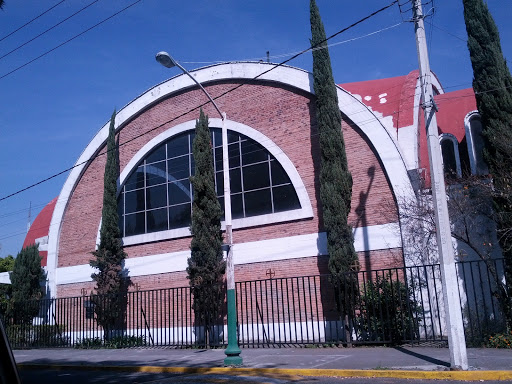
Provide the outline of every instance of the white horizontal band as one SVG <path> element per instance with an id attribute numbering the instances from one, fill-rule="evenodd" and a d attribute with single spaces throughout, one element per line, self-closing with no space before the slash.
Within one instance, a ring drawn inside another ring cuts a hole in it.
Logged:
<path id="1" fill-rule="evenodd" d="M 236 265 L 301 258 L 323 255 L 327 255 L 327 247 L 326 232 L 303 235 L 236 244 L 233 249 L 234 255 L 234 261 Z M 130 258 L 125 260 L 125 267 L 130 277 L 185 271 L 187 266 L 187 260 L 190 255 L 190 251 L 185 251 Z M 354 229 L 354 244 L 356 252 L 396 248 L 401 247 L 401 239 L 397 223 L 378 225 Z M 95 271 L 89 264 L 57 268 L 56 279 L 58 285 L 92 281 L 91 275 Z"/>

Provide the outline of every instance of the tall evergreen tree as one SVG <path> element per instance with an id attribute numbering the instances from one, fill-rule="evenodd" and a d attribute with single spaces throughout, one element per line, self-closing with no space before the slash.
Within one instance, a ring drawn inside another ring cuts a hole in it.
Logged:
<path id="1" fill-rule="evenodd" d="M 44 271 L 41 267 L 41 259 L 37 245 L 32 245 L 24 248 L 19 252 L 15 260 L 13 269 L 10 273 L 11 287 L 11 298 L 8 306 L 10 309 L 8 314 L 13 318 L 15 324 L 20 324 L 31 325 L 33 317 L 38 314 L 39 308 L 39 301 L 43 293 L 42 285 L 45 281 L 46 275 Z"/>
<path id="2" fill-rule="evenodd" d="M 99 271 L 91 275 L 92 279 L 96 282 L 96 295 L 92 297 L 98 323 L 103 327 L 106 338 L 110 338 L 113 330 L 119 329 L 123 325 L 126 297 L 125 292 L 127 281 L 122 277 L 123 265 L 126 255 L 122 247 L 117 206 L 117 180 L 119 175 L 118 156 L 118 149 L 115 138 L 115 119 L 116 113 L 115 110 L 111 117 L 107 145 L 107 156 L 104 177 L 104 186 L 102 216 L 100 235 L 100 243 L 97 250 L 92 252 L 95 257 L 90 261 L 90 265 Z"/>
<path id="3" fill-rule="evenodd" d="M 344 141 L 341 126 L 341 113 L 339 109 L 336 89 L 332 73 L 330 58 L 327 46 L 325 31 L 315 0 L 310 1 L 310 17 L 312 37 L 311 43 L 312 47 L 323 47 L 313 51 L 313 69 L 314 89 L 316 96 L 316 113 L 319 136 L 321 156 L 320 181 L 320 197 L 322 205 L 324 226 L 327 233 L 327 242 L 329 257 L 329 268 L 332 278 L 337 281 L 341 280 L 347 272 L 357 269 L 358 259 L 354 248 L 352 231 L 347 221 L 351 206 L 352 184 L 352 177 L 348 167 Z"/>
<path id="4" fill-rule="evenodd" d="M 477 105 L 481 118 L 485 144 L 484 157 L 492 176 L 495 193 L 493 197 L 494 207 L 497 219 L 498 237 L 505 258 L 506 266 L 505 270 L 507 285 L 502 305 L 506 316 L 509 329 L 512 329 L 512 174 L 512 77 L 502 52 L 498 30 L 486 4 L 481 0 L 463 0 L 464 8 L 464 15 L 468 37 L 468 46 L 474 74 L 473 85 L 476 97 Z"/>
<path id="5" fill-rule="evenodd" d="M 208 125 L 208 118 L 201 109 L 199 118 L 196 122 L 195 130 L 196 134 L 193 143 L 193 153 L 195 161 L 195 174 L 191 179 L 194 193 L 193 198 L 191 231 L 192 235 L 191 248 L 191 256 L 188 260 L 187 272 L 194 299 L 193 304 L 196 320 L 201 325 L 205 327 L 205 336 L 207 337 L 218 316 L 224 300 L 223 291 L 223 276 L 225 272 L 225 261 L 223 261 L 221 224 L 222 210 L 216 195 L 214 176 L 213 157 L 210 132 Z"/>

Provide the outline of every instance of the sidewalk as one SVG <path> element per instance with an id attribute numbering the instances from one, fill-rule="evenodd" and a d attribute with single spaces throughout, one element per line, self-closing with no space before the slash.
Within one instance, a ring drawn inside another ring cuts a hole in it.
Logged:
<path id="1" fill-rule="evenodd" d="M 449 371 L 449 350 L 445 348 L 417 347 L 396 348 L 374 347 L 360 347 L 356 348 L 274 348 L 242 349 L 243 367 L 239 369 L 223 368 L 224 350 L 167 349 L 161 348 L 106 350 L 53 349 L 15 350 L 14 355 L 20 369 L 36 368 L 41 366 L 58 368 L 77 367 L 84 369 L 111 369 L 116 370 L 177 372 L 254 374 L 281 373 L 309 376 L 368 376 L 408 378 L 472 380 L 512 380 L 512 350 L 490 349 L 468 349 L 468 361 L 471 369 L 465 372 Z"/>

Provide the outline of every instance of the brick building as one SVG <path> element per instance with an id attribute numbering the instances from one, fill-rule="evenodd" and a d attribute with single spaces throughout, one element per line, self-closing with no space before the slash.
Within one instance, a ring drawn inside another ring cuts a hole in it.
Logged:
<path id="1" fill-rule="evenodd" d="M 273 65 L 265 63 L 226 63 L 198 69 L 192 73 L 216 101 L 227 117 L 233 214 L 235 272 L 237 281 L 267 278 L 267 272 L 278 278 L 327 273 L 326 239 L 320 213 L 318 175 L 319 151 L 311 73 L 291 67 L 279 67 L 253 80 Z M 120 144 L 119 214 L 124 246 L 128 256 L 125 266 L 133 284 L 140 290 L 187 286 L 186 268 L 190 242 L 189 228 L 192 191 L 189 180 L 194 168 L 190 147 L 199 105 L 203 104 L 213 132 L 212 137 L 218 194 L 222 204 L 221 121 L 201 90 L 186 75 L 179 75 L 151 88 L 117 113 L 116 130 Z M 339 85 L 338 90 L 339 105 L 343 118 L 342 127 L 350 170 L 353 178 L 352 202 L 349 223 L 353 227 L 355 246 L 363 270 L 409 265 L 413 262 L 400 219 L 399 201 L 415 197 L 415 191 L 428 186 L 428 161 L 417 70 L 405 76 Z M 48 274 L 49 293 L 53 297 L 77 296 L 93 291 L 89 261 L 98 241 L 101 218 L 106 139 L 108 134 L 108 122 L 94 137 L 76 162 L 58 197 L 41 212 L 28 234 L 24 244 L 39 243 Z M 446 93 L 437 79 L 432 75 L 437 97 L 440 140 L 446 169 L 459 174 L 466 167 L 474 173 L 483 172 L 479 136 L 481 130 L 472 89 Z"/>

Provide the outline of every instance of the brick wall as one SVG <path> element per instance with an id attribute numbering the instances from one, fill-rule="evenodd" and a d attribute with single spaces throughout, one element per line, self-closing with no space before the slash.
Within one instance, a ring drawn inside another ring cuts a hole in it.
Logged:
<path id="1" fill-rule="evenodd" d="M 228 119 L 245 124 L 263 133 L 280 147 L 296 167 L 311 201 L 314 217 L 310 219 L 235 230 L 234 237 L 237 243 L 284 237 L 318 232 L 324 230 L 318 219 L 318 182 L 317 177 L 319 164 L 318 137 L 310 95 L 276 85 L 259 83 L 244 86 L 218 100 L 219 107 L 227 113 Z M 350 224 L 357 227 L 397 222 L 396 206 L 390 187 L 382 168 L 372 148 L 356 127 L 351 126 L 350 122 L 344 122 L 342 126 L 345 139 L 349 165 L 354 181 L 352 207 L 349 218 Z M 87 264 L 95 247 L 101 213 L 105 157 L 100 155 L 90 163 L 72 194 L 64 216 L 60 234 L 58 267 Z M 205 101 L 204 94 L 198 90 L 184 92 L 162 101 L 143 112 L 125 125 L 119 134 L 120 142 L 132 141 L 120 148 L 120 164 L 121 170 L 144 144 L 159 134 L 177 124 L 197 118 L 198 112 L 194 111 L 170 123 L 166 122 Z M 128 257 L 134 257 L 185 250 L 189 248 L 190 238 L 182 238 L 125 247 Z M 133 278 L 150 287 L 157 287 L 159 283 L 169 286 L 188 285 L 184 275 L 159 281 L 155 276 Z M 295 265 L 304 264 L 300 268 L 301 274 L 310 269 L 312 274 L 318 273 L 318 265 L 315 270 L 316 258 L 288 260 L 292 272 Z M 213 97 L 233 87 L 233 81 L 207 86 L 207 90 Z M 245 269 L 256 268 L 249 274 L 254 278 L 264 278 L 265 267 L 252 264 L 238 268 L 243 277 Z M 388 261 L 387 257 L 381 258 L 378 252 L 370 252 L 371 266 L 385 266 Z M 217 117 L 216 111 L 207 104 L 204 111 L 211 117 Z M 59 292 L 66 293 L 74 291 L 71 284 L 69 288 L 59 287 Z M 148 132 L 152 128 L 162 124 L 161 128 Z M 370 265 L 363 259 L 362 267 Z M 149 133 L 137 138 L 143 132 Z"/>

